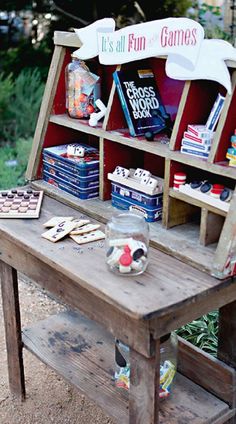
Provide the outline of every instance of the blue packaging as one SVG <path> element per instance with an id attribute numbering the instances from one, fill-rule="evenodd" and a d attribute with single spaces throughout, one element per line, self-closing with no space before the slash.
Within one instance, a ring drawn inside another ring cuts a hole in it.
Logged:
<path id="1" fill-rule="evenodd" d="M 99 175 L 98 173 L 90 175 L 84 176 L 80 176 L 76 173 L 74 174 L 66 171 L 62 171 L 55 165 L 51 165 L 47 163 L 43 163 L 43 171 L 47 177 L 49 173 L 52 177 L 57 177 L 61 178 L 65 183 L 75 184 L 78 188 L 87 188 L 99 185 Z"/>
<path id="2" fill-rule="evenodd" d="M 129 187 L 125 185 L 120 184 L 116 182 L 112 182 L 112 194 L 117 194 L 127 199 L 133 200 L 140 203 L 140 206 L 145 205 L 158 207 L 162 207 L 163 199 L 163 193 L 159 193 L 154 195 L 150 195 L 145 193 Z"/>
<path id="3" fill-rule="evenodd" d="M 80 188 L 76 185 L 64 182 L 64 180 L 51 174 L 44 171 L 43 174 L 43 179 L 48 183 L 60 189 L 73 195 L 78 198 L 83 199 L 88 199 L 92 198 L 100 196 L 99 195 L 99 185 L 87 188 Z"/>
<path id="4" fill-rule="evenodd" d="M 112 199 L 112 205 L 117 208 L 122 210 L 126 210 L 135 211 L 135 212 L 140 214 L 144 217 L 147 222 L 152 222 L 156 221 L 161 220 L 162 216 L 162 206 L 148 206 L 134 200 L 128 199 L 121 195 L 112 193 L 111 195 Z"/>
<path id="5" fill-rule="evenodd" d="M 99 154 L 98 149 L 81 143 L 73 143 L 84 148 L 85 150 L 85 157 L 75 158 L 67 157 L 67 148 L 68 144 L 44 148 L 42 153 L 43 157 L 43 162 L 51 165 L 56 166 L 61 170 L 67 172 L 83 177 L 90 175 L 97 174 L 99 171 Z"/>

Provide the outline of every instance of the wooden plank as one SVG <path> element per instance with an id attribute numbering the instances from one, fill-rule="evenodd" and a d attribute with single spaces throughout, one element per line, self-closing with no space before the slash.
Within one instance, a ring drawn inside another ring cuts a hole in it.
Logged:
<path id="1" fill-rule="evenodd" d="M 218 242 L 220 236 L 224 221 L 224 218 L 221 216 L 211 212 L 207 209 L 202 207 L 201 212 L 200 234 L 200 243 L 205 246 L 209 244 Z"/>
<path id="2" fill-rule="evenodd" d="M 69 381 L 101 406 L 121 424 L 144 422 L 128 420 L 128 392 L 122 392 L 116 389 L 112 377 L 114 373 L 114 340 L 99 326 L 83 317 L 78 313 L 67 311 L 56 316 L 52 316 L 35 324 L 31 327 L 23 330 L 23 338 L 24 346 L 46 364 Z M 169 400 L 160 403 L 160 424 L 170 424 L 189 423 L 198 424 L 223 423 L 232 413 L 227 404 L 218 399 L 185 377 L 178 373 L 172 394 Z M 136 362 L 136 368 L 131 371 L 133 385 L 137 384 L 136 391 L 142 401 L 150 391 L 150 385 L 146 377 L 146 385 L 140 376 L 145 372 L 141 368 L 141 363 Z M 144 405 L 140 401 L 139 406 L 138 417 L 149 415 L 149 411 L 144 411 Z M 135 361 L 140 359 L 135 353 L 131 353 Z M 154 380 L 153 374 L 149 379 Z M 138 370 L 141 374 L 135 375 Z M 154 362 L 151 361 L 151 369 Z"/>
<path id="3" fill-rule="evenodd" d="M 112 416 L 120 422 L 126 421 L 127 413 L 127 401 L 119 392 L 115 390 L 113 378 L 115 368 L 114 339 L 100 327 L 79 314 L 68 310 L 67 312 L 50 317 L 31 326 L 33 327 L 23 329 L 23 342 L 25 347 L 30 351 L 35 354 L 38 358 L 57 372 L 91 399 L 95 401 Z"/>
<path id="4" fill-rule="evenodd" d="M 170 151 L 168 144 L 160 143 L 164 135 L 155 136 L 155 140 L 149 143 L 142 137 L 131 137 L 128 132 L 128 131 L 121 128 L 117 128 L 112 130 L 104 130 L 100 121 L 96 127 L 91 127 L 88 125 L 88 121 L 78 120 L 71 118 L 65 114 L 51 115 L 50 117 L 50 122 L 63 126 L 69 127 L 85 133 L 90 133 L 99 137 L 102 137 L 120 144 L 157 155 L 168 159 L 169 158 L 183 164 L 187 164 L 196 168 L 202 170 L 234 179 L 236 178 L 236 171 L 234 167 L 225 166 L 215 163 L 210 163 L 203 159 L 189 155 L 183 154 L 178 151 Z"/>
<path id="5" fill-rule="evenodd" d="M 29 157 L 28 164 L 26 172 L 26 179 L 31 180 L 36 178 L 38 166 L 41 159 L 41 153 L 47 128 L 57 86 L 58 81 L 60 76 L 60 72 L 62 67 L 65 55 L 65 48 L 56 46 L 53 55 L 49 71 L 44 93 L 40 109 L 37 123 L 34 136 L 31 152 Z"/>
<path id="6" fill-rule="evenodd" d="M 182 304 L 180 308 L 173 313 L 167 313 L 161 317 L 155 318 L 154 316 L 152 321 L 151 319 L 150 326 L 151 332 L 154 338 L 155 339 L 186 324 L 186 322 L 190 322 L 213 310 L 219 309 L 224 305 L 226 305 L 234 300 L 235 300 L 235 289 L 234 284 L 231 283 L 225 287 L 222 291 L 214 293 L 214 296 L 211 296 L 209 292 L 205 297 L 199 298 L 197 302 L 192 302 L 190 306 L 190 304 Z"/>
<path id="7" fill-rule="evenodd" d="M 180 337 L 178 337 L 178 369 L 180 373 L 186 376 L 191 380 L 227 403 L 232 407 L 235 407 L 234 402 L 234 395 L 236 383 L 236 373 L 234 369 L 211 355 L 207 353 Z M 228 307 L 226 305 L 223 309 Z"/>
<path id="8" fill-rule="evenodd" d="M 75 32 L 59 31 L 55 31 L 54 34 L 54 44 L 57 45 L 67 47 L 79 48 L 82 44 L 79 38 L 76 34 Z"/>
<path id="9" fill-rule="evenodd" d="M 212 269 L 212 273 L 217 276 L 224 275 L 224 270 L 225 270 L 227 263 L 232 260 L 235 256 L 235 241 L 234 239 L 235 235 L 233 230 L 236 224 L 236 216 L 235 212 L 236 204 L 236 190 L 235 188 L 232 198 L 230 202 L 230 208 L 224 223 L 219 240 L 215 254 Z M 225 275 L 227 275 L 226 271 Z"/>
<path id="10" fill-rule="evenodd" d="M 225 202 L 219 201 L 219 203 L 212 201 L 210 195 L 205 195 L 205 196 L 201 193 L 198 199 L 198 192 L 195 198 L 194 195 L 195 193 L 191 193 L 191 189 L 186 191 L 185 193 L 185 191 L 170 189 L 169 194 L 172 197 L 183 201 L 187 203 L 189 203 L 200 208 L 205 208 L 214 213 L 222 216 L 226 216 L 227 214 L 227 210 L 229 206 L 230 205 Z M 209 201 L 209 203 L 206 202 Z M 200 200 L 203 199 L 205 200 Z"/>
<path id="11" fill-rule="evenodd" d="M 184 224 L 190 221 L 194 221 L 196 217 L 199 213 L 199 209 L 193 205 L 174 197 L 170 196 L 169 200 L 169 204 L 168 215 L 166 215 L 166 224 L 168 229 L 175 226 Z M 169 193 L 172 193 L 171 189 Z"/>
<path id="12" fill-rule="evenodd" d="M 179 132 L 179 128 L 181 121 L 186 102 L 190 88 L 190 81 L 186 81 L 185 84 L 182 94 L 178 110 L 176 118 L 174 124 L 169 145 L 170 150 L 179 150 L 179 144 L 176 143 L 177 137 Z"/>
<path id="13" fill-rule="evenodd" d="M 132 349 L 130 349 L 130 381 L 129 404 L 129 424 L 140 424 L 147 423 L 145 424 L 159 423 L 159 391 L 160 369 L 160 342 L 158 339 L 155 344 L 155 354 L 153 358 L 147 359 Z"/>
<path id="14" fill-rule="evenodd" d="M 218 356 L 221 360 L 235 368 L 236 368 L 236 353 L 235 346 L 236 324 L 236 303 L 235 301 L 226 305 L 219 310 L 219 324 L 218 347 Z"/>
<path id="15" fill-rule="evenodd" d="M 17 274 L 15 269 L 1 261 L 0 262 L 1 288 L 2 290 L 2 301 L 5 329 L 7 353 L 9 384 L 12 393 L 23 400 L 25 397 L 25 384 L 22 351 L 21 328 L 18 287 Z"/>
<path id="16" fill-rule="evenodd" d="M 217 152 L 219 148 L 220 151 L 221 149 L 221 145 L 227 145 L 230 143 L 226 143 L 225 136 L 222 137 L 222 135 L 227 117 L 228 116 L 231 103 L 233 97 L 232 93 L 230 96 L 227 92 L 226 96 L 221 114 L 220 113 L 219 121 L 217 125 L 216 130 L 209 155 L 208 160 L 212 164 L 215 160 L 217 155 L 219 159 L 219 156 Z M 234 72 L 231 78 L 232 92 L 233 93 L 234 93 L 236 85 L 236 73 Z M 219 160 L 224 160 L 227 148 L 223 148 L 224 152 L 222 156 Z"/>
<path id="17" fill-rule="evenodd" d="M 218 358 L 226 363 L 235 368 L 236 366 L 235 342 L 236 326 L 236 311 L 235 307 L 236 303 L 235 301 L 226 305 L 219 310 L 219 321 L 218 344 Z M 230 406 L 234 409 L 236 406 L 236 393 L 235 389 L 232 393 L 232 399 L 230 399 Z M 229 421 L 229 424 L 236 424 L 236 415 Z"/>
<path id="18" fill-rule="evenodd" d="M 147 141 L 141 137 L 132 137 L 126 132 L 121 128 L 117 128 L 114 130 L 107 130 L 103 128 L 103 124 L 99 121 L 96 127 L 89 126 L 88 121 L 84 120 L 79 120 L 71 118 L 65 114 L 60 114 L 56 115 L 50 115 L 50 122 L 63 126 L 74 129 L 81 132 L 95 135 L 95 136 L 110 140 L 123 145 L 131 147 L 135 149 L 140 150 L 154 154 L 162 157 L 166 157 L 169 153 L 169 149 L 167 145 L 161 143 L 157 140 L 147 144 Z M 104 122 L 106 123 L 106 118 Z M 108 113 L 106 116 L 108 117 Z M 160 138 L 163 136 L 159 136 Z"/>

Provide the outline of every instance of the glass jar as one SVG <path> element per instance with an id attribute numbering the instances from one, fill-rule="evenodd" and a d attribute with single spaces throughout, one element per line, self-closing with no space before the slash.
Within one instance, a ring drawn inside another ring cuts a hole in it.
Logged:
<path id="1" fill-rule="evenodd" d="M 70 117 L 74 118 L 85 119 L 89 119 L 91 113 L 95 112 L 95 87 L 99 80 L 98 76 L 90 72 L 88 67 L 83 60 L 78 59 L 75 55 L 72 54 L 72 61 L 66 66 L 65 73 L 66 95 L 66 108 Z"/>
<path id="2" fill-rule="evenodd" d="M 149 228 L 148 224 L 143 217 L 131 212 L 127 212 L 126 213 L 122 213 L 113 216 L 106 226 L 106 262 L 109 269 L 110 270 L 120 275 L 138 275 L 144 272 L 147 266 L 148 262 L 149 238 Z"/>
<path id="3" fill-rule="evenodd" d="M 160 377 L 159 398 L 162 400 L 169 398 L 170 394 L 172 394 L 174 390 L 174 384 L 176 373 L 177 367 L 178 345 L 178 338 L 175 332 L 173 332 L 168 334 L 161 337 L 160 342 Z M 115 385 L 118 389 L 122 390 L 129 390 L 130 384 L 130 370 L 129 347 L 121 342 L 120 340 L 116 339 L 115 344 L 115 372 L 114 377 Z"/>
<path id="4" fill-rule="evenodd" d="M 164 399 L 168 398 L 171 393 L 173 392 L 175 376 L 176 376 L 177 365 L 178 347 L 178 338 L 176 333 L 173 332 L 161 337 L 160 342 L 160 382 L 159 395 L 160 399 Z"/>

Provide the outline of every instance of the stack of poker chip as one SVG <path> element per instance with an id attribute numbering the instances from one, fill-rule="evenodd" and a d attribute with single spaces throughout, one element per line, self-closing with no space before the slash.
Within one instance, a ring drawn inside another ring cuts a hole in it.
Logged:
<path id="1" fill-rule="evenodd" d="M 174 178 L 173 189 L 175 190 L 179 190 L 180 185 L 182 185 L 186 183 L 186 173 L 182 172 L 177 172 L 174 174 Z"/>

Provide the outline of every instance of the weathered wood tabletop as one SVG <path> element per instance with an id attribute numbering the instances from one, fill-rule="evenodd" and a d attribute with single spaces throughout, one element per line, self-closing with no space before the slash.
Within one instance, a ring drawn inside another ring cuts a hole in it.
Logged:
<path id="1" fill-rule="evenodd" d="M 131 384 L 129 396 L 129 421 L 127 421 L 127 406 L 117 408 L 120 400 L 111 400 L 117 396 L 114 388 L 110 387 L 110 364 L 105 374 L 108 387 L 106 395 L 103 390 L 99 395 L 96 389 L 93 397 L 90 387 L 87 391 L 95 400 L 99 397 L 101 405 L 110 404 L 109 413 L 117 418 L 119 422 L 126 422 L 138 424 L 158 422 L 158 392 L 160 337 L 165 334 L 216 308 L 221 308 L 221 330 L 220 353 L 229 363 L 232 350 L 230 345 L 231 333 L 226 331 L 224 323 L 227 317 L 227 328 L 234 319 L 234 301 L 236 297 L 236 287 L 234 279 L 218 280 L 156 249 L 150 248 L 150 261 L 144 274 L 133 277 L 115 275 L 106 268 L 104 240 L 80 246 L 68 237 L 53 244 L 41 236 L 45 229 L 43 224 L 54 216 L 64 216 L 82 217 L 80 212 L 44 194 L 43 202 L 39 219 L 0 219 L 0 258 L 3 301 L 8 357 L 9 381 L 11 391 L 17 395 L 24 397 L 25 385 L 23 368 L 20 311 L 17 284 L 17 271 L 22 272 L 71 307 L 76 308 L 83 314 L 107 330 L 111 336 L 118 338 L 129 345 L 131 366 L 134 371 L 131 375 Z M 173 403 L 161 409 L 160 422 L 175 423 L 173 417 L 181 420 L 186 418 L 185 404 L 189 405 L 188 414 L 195 415 L 195 423 L 213 422 L 220 424 L 224 422 L 234 414 L 234 410 L 220 400 L 204 392 L 204 396 L 209 396 L 209 405 L 213 404 L 212 410 L 199 415 L 200 407 L 203 401 L 201 385 L 218 396 L 221 390 L 215 390 L 215 382 L 221 374 L 222 367 L 217 364 L 209 380 L 212 363 L 208 358 L 198 360 L 199 355 L 190 353 L 184 349 L 185 365 L 181 365 L 181 369 L 191 375 L 189 382 L 181 384 L 179 390 L 180 397 L 176 396 Z M 24 330 L 23 344 L 44 361 L 53 365 L 56 370 L 68 379 L 79 359 L 70 352 L 70 363 L 69 372 L 64 366 L 64 361 L 59 367 L 55 355 L 54 348 L 49 352 L 47 341 L 42 342 L 45 331 L 49 331 L 52 318 L 46 326 L 44 322 L 33 330 Z M 88 377 L 81 379 L 81 375 L 75 385 L 86 392 Z M 234 373 L 227 369 L 224 385 L 229 386 L 227 378 L 234 382 Z M 230 391 L 225 400 L 234 407 L 234 398 Z M 199 388 L 191 389 L 191 378 L 199 383 Z M 192 375 L 192 369 L 198 368 L 198 377 Z M 196 401 L 196 389 L 198 394 L 198 404 Z M 169 413 L 170 420 L 165 421 Z M 101 336 L 104 344 L 106 338 Z M 75 332 L 78 326 L 75 321 Z M 203 366 L 209 363 L 206 370 Z M 87 217 L 93 223 L 93 218 Z M 95 337 L 95 352 L 97 342 Z"/>
<path id="2" fill-rule="evenodd" d="M 40 236 L 45 230 L 42 224 L 55 215 L 80 217 L 81 213 L 45 195 L 39 219 L 0 219 L 0 251 L 2 260 L 22 271 L 34 275 L 35 271 L 27 260 L 27 255 L 31 255 L 41 263 L 40 278 L 46 285 L 49 278 L 48 269 L 57 270 L 64 279 L 64 283 L 58 280 L 53 281 L 54 286 L 65 288 L 67 279 L 73 280 L 74 283 L 95 296 L 98 302 L 102 301 L 134 319 L 144 320 L 172 315 L 178 320 L 178 311 L 181 313 L 189 309 L 189 319 L 198 317 L 208 308 L 221 306 L 227 303 L 235 284 L 230 279 L 222 281 L 208 275 L 162 252 L 152 248 L 150 250 L 150 262 L 145 273 L 139 276 L 131 277 L 114 275 L 106 268 L 105 259 L 105 247 L 101 247 L 102 242 L 95 242 L 81 246 L 82 253 L 79 253 L 79 245 L 69 238 L 63 239 L 55 244 Z M 205 305 L 206 297 L 209 305 Z M 89 217 L 91 222 L 95 221 Z M 105 229 L 102 223 L 101 228 Z M 7 247 L 9 243 L 9 251 Z"/>

